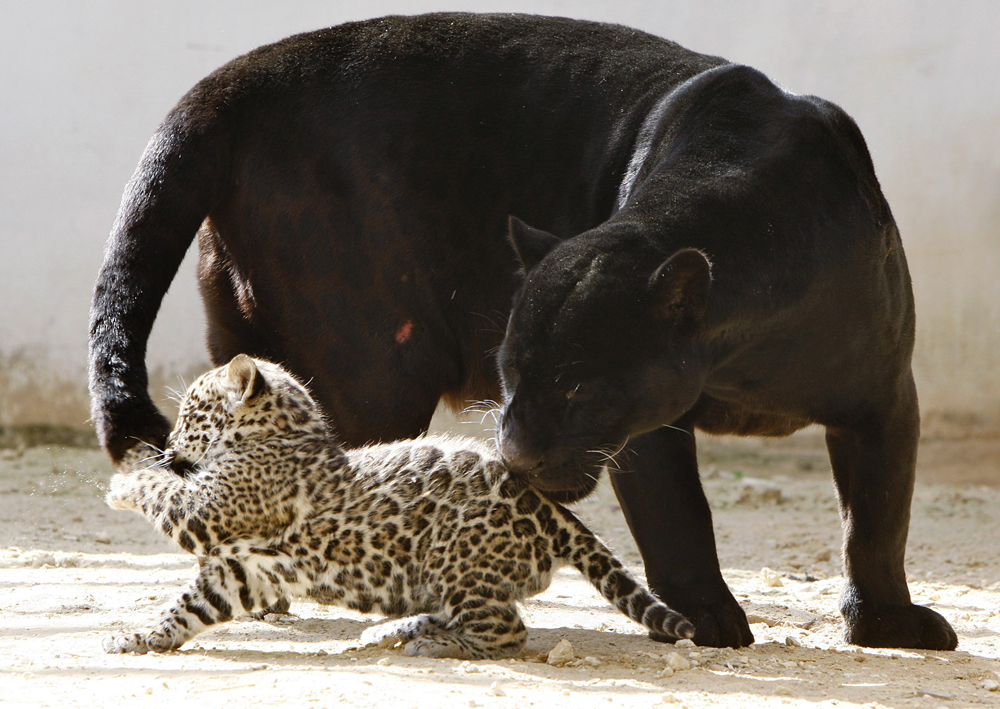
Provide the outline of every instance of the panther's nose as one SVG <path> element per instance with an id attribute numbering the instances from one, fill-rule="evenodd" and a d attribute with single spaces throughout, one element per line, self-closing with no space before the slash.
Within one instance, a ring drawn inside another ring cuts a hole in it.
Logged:
<path id="1" fill-rule="evenodd" d="M 502 460 L 506 468 L 514 475 L 518 477 L 527 477 L 535 475 L 544 467 L 544 458 L 540 456 L 530 457 L 512 457 L 502 454 Z"/>
<path id="2" fill-rule="evenodd" d="M 499 448 L 502 461 L 506 468 L 514 475 L 520 477 L 535 475 L 544 467 L 545 458 L 543 453 L 529 449 L 520 439 L 505 432 L 500 435 Z"/>

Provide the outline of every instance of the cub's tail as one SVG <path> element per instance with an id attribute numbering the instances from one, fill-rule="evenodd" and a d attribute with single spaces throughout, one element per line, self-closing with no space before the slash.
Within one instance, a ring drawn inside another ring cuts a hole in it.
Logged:
<path id="1" fill-rule="evenodd" d="M 229 142 L 217 114 L 226 107 L 219 95 L 222 82 L 213 74 L 190 91 L 167 117 L 151 139 L 126 189 L 105 250 L 104 261 L 94 290 L 90 320 L 89 379 L 92 417 L 101 443 L 116 463 L 121 460 L 126 450 L 142 440 L 162 448 L 170 425 L 149 397 L 145 354 L 148 337 L 162 300 L 191 242 L 226 182 Z"/>
<path id="2" fill-rule="evenodd" d="M 654 595 L 637 580 L 607 546 L 568 511 L 562 508 L 569 524 L 569 533 L 575 536 L 572 553 L 569 560 L 611 604 L 628 617 L 644 626 L 651 631 L 675 638 L 693 638 L 696 627 L 684 616 L 673 610 Z"/>

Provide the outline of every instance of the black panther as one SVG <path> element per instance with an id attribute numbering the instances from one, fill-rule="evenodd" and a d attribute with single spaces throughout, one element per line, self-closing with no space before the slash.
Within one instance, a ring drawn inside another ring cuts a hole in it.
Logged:
<path id="1" fill-rule="evenodd" d="M 753 641 L 745 616 L 721 578 L 708 507 L 698 479 L 694 431 L 784 436 L 808 424 L 824 425 L 844 522 L 847 585 L 842 600 L 847 640 L 861 645 L 951 649 L 957 636 L 941 615 L 911 603 L 903 567 L 919 427 L 918 405 L 910 366 L 914 335 L 913 298 L 900 238 L 858 127 L 841 109 L 819 98 L 790 94 L 753 70 L 623 26 L 522 15 L 436 14 L 371 20 L 295 36 L 237 58 L 198 83 L 172 110 L 151 140 L 125 193 L 94 293 L 90 334 L 90 382 L 93 416 L 101 442 L 115 461 L 140 440 L 162 446 L 170 426 L 148 396 L 144 348 L 162 298 L 196 233 L 210 357 L 217 365 L 242 352 L 282 363 L 308 381 L 346 445 L 414 436 L 424 431 L 441 396 L 456 405 L 471 399 L 503 398 L 498 444 L 511 470 L 563 502 L 585 496 L 612 455 L 612 479 L 656 593 L 695 622 L 697 644 L 740 647 Z"/>

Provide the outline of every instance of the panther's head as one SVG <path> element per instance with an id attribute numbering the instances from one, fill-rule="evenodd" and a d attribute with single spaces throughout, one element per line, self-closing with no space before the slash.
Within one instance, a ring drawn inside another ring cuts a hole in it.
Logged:
<path id="1" fill-rule="evenodd" d="M 592 491 L 602 468 L 629 438 L 672 423 L 692 407 L 699 396 L 705 375 L 697 340 L 711 285 L 710 264 L 702 252 L 684 248 L 665 258 L 653 251 L 641 259 L 641 245 L 624 254 L 621 239 L 602 234 L 563 241 L 512 219 L 511 237 L 525 270 L 525 282 L 514 303 L 498 361 L 505 402 L 497 434 L 498 447 L 510 471 L 562 501 L 576 500 Z"/>

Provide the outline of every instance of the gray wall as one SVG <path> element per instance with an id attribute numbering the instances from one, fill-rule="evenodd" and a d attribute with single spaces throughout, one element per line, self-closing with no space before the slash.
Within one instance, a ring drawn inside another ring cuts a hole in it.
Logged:
<path id="1" fill-rule="evenodd" d="M 691 48 L 755 66 L 792 91 L 821 95 L 842 105 L 860 124 L 904 238 L 916 290 L 918 321 L 917 375 L 927 421 L 936 432 L 984 431 L 1000 422 L 1000 80 L 1000 6 L 993 2 L 830 2 L 714 0 L 579 2 L 552 0 L 517 2 L 386 0 L 362 3 L 230 1 L 0 1 L 0 313 L 0 425 L 39 422 L 81 425 L 86 418 L 83 378 L 89 297 L 122 190 L 155 126 L 179 97 L 203 75 L 240 53 L 295 32 L 392 12 L 411 13 L 442 9 L 525 11 L 621 22 L 673 39 Z M 189 258 L 165 301 L 150 344 L 149 362 L 165 380 L 203 366 L 202 319 Z"/>

